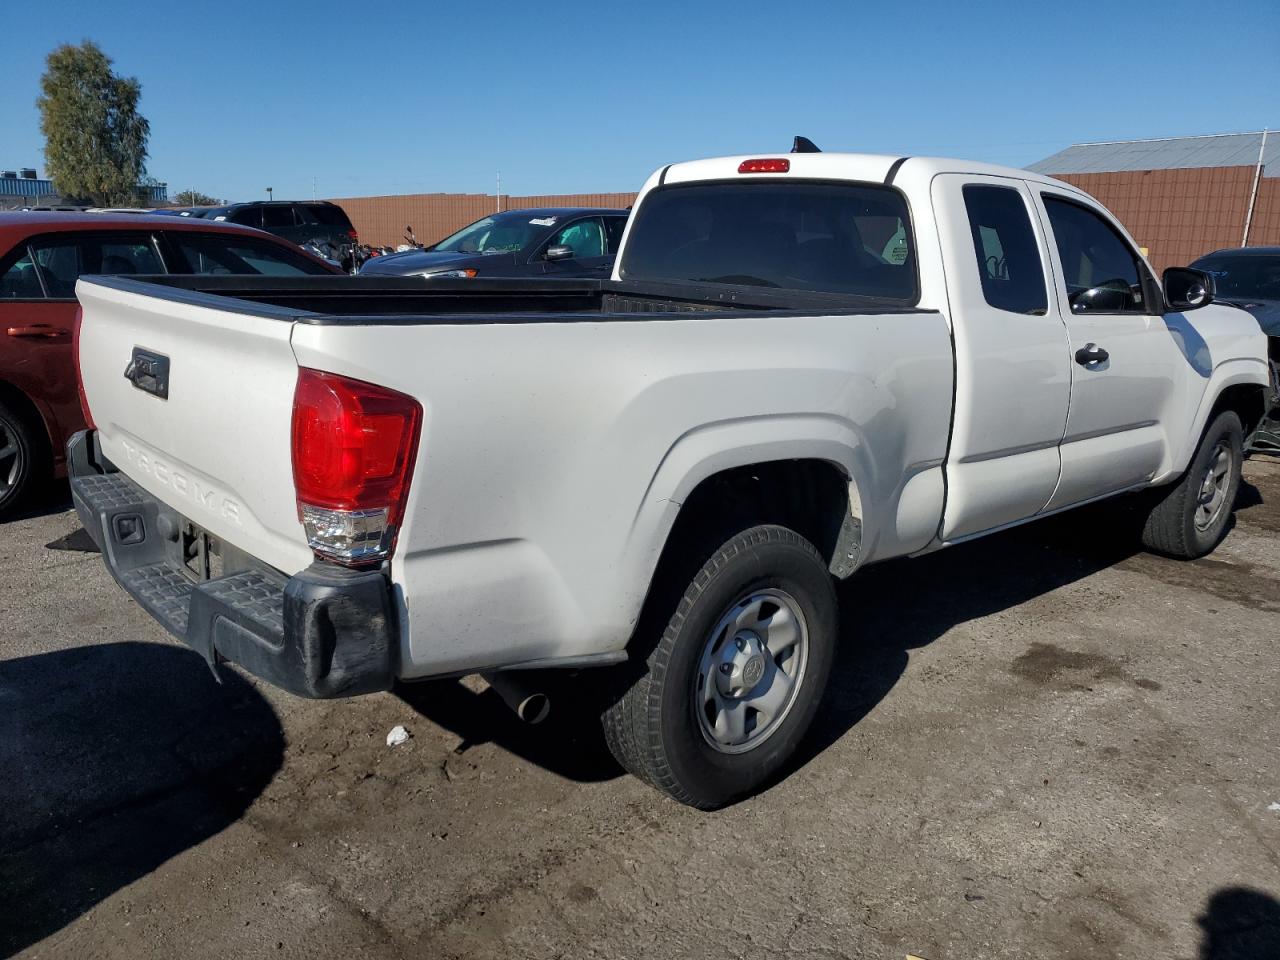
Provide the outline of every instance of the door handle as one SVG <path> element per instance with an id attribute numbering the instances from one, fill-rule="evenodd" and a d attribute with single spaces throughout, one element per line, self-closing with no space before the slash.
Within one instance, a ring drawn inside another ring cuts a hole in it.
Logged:
<path id="1" fill-rule="evenodd" d="M 1084 366 L 1090 366 L 1101 363 L 1109 359 L 1109 353 L 1095 343 L 1090 342 L 1075 352 L 1075 358 L 1076 362 Z"/>
<path id="2" fill-rule="evenodd" d="M 67 332 L 47 324 L 34 324 L 22 326 L 14 326 L 7 328 L 7 335 L 11 337 L 24 338 L 62 339 L 68 336 Z"/>

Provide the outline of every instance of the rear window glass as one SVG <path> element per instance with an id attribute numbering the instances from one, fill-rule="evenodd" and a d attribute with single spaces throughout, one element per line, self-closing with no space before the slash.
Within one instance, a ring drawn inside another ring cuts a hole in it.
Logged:
<path id="1" fill-rule="evenodd" d="M 636 212 L 620 273 L 628 279 L 697 281 L 852 294 L 909 303 L 917 300 L 916 260 L 907 204 L 899 192 L 879 185 L 758 181 L 709 183 L 663 188 L 649 194 Z"/>

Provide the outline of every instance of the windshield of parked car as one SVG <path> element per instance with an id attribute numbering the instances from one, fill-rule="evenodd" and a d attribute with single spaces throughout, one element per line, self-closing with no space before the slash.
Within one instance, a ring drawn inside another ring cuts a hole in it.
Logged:
<path id="1" fill-rule="evenodd" d="M 911 303 L 918 299 L 914 243 L 906 201 L 898 191 L 878 185 L 761 180 L 669 186 L 652 191 L 639 206 L 623 254 L 620 275 L 629 279 L 697 281 L 852 294 Z"/>
<path id="2" fill-rule="evenodd" d="M 1247 301 L 1252 300 L 1280 300 L 1280 255 L 1241 254 L 1217 254 L 1204 257 L 1192 264 L 1193 268 L 1209 272 L 1215 279 L 1216 295 L 1219 299 Z"/>
<path id="3" fill-rule="evenodd" d="M 430 249 L 434 251 L 480 254 L 509 253 L 519 251 L 532 244 L 550 228 L 555 225 L 557 218 L 525 212 L 496 215 L 479 220 L 441 241 Z"/>

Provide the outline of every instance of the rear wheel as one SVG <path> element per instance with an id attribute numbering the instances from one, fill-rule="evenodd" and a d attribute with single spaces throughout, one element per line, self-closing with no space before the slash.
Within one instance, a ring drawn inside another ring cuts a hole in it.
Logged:
<path id="1" fill-rule="evenodd" d="M 0 519 L 6 518 L 18 508 L 28 496 L 41 469 L 41 446 L 38 435 L 28 420 L 6 403 L 0 401 Z"/>
<path id="2" fill-rule="evenodd" d="M 795 751 L 817 711 L 830 672 L 837 636 L 837 604 L 830 573 L 816 549 L 792 529 L 764 524 L 744 531 L 718 546 L 674 601 L 655 596 L 652 602 L 666 607 L 645 621 L 666 625 L 642 672 L 604 715 L 605 738 L 618 761 L 634 774 L 683 803 L 710 810 L 753 792 L 775 775 Z"/>
<path id="3" fill-rule="evenodd" d="M 1175 558 L 1193 559 L 1211 552 L 1224 538 L 1241 480 L 1243 453 L 1243 429 L 1238 415 L 1232 411 L 1223 411 L 1209 424 L 1188 470 L 1177 483 L 1156 492 L 1158 497 L 1145 522 L 1142 538 L 1148 548 Z"/>

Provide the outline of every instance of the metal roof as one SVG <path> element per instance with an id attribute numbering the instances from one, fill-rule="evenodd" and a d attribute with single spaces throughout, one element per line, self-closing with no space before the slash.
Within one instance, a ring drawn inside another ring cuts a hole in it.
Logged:
<path id="1" fill-rule="evenodd" d="M 1026 168 L 1032 171 L 1048 175 L 1166 169 L 1235 166 L 1254 166 L 1258 161 L 1263 132 L 1075 144 Z M 1280 178 L 1280 131 L 1270 131 L 1266 138 L 1263 176 Z"/>

